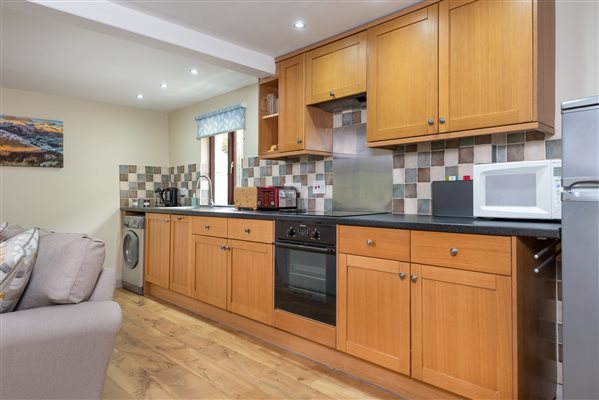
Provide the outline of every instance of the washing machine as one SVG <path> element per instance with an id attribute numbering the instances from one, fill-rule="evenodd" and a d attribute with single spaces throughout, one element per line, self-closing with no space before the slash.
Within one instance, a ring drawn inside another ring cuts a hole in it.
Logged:
<path id="1" fill-rule="evenodd" d="M 143 295 L 144 277 L 144 232 L 145 218 L 142 216 L 125 216 L 123 220 L 123 231 L 122 254 L 123 260 L 122 283 L 122 287 L 138 294 Z"/>

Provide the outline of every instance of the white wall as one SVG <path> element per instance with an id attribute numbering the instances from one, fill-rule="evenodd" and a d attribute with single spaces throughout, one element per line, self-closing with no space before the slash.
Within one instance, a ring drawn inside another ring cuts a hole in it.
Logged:
<path id="1" fill-rule="evenodd" d="M 244 132 L 244 158 L 257 156 L 258 150 L 258 83 L 242 88 L 192 105 L 178 110 L 173 111 L 168 114 L 169 134 L 170 165 L 175 166 L 200 162 L 200 141 L 196 139 L 197 125 L 193 117 L 225 107 L 241 103 L 246 103 L 246 128 Z"/>
<path id="2" fill-rule="evenodd" d="M 599 1 L 593 0 L 557 0 L 556 5 L 556 129 L 559 135 L 561 131 L 561 102 L 595 95 L 599 95 Z"/>
<path id="3" fill-rule="evenodd" d="M 26 227 L 37 226 L 61 232 L 83 232 L 99 238 L 106 242 L 106 267 L 119 267 L 120 208 L 119 199 L 119 164 L 168 165 L 168 126 L 166 113 L 111 105 L 89 101 L 2 88 L 0 95 L 0 114 L 60 120 L 64 121 L 64 168 L 0 167 L 0 219 Z"/>

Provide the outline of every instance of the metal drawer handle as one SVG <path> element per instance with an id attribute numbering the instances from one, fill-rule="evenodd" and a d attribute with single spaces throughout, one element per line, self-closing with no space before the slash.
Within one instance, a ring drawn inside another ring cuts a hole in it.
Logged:
<path id="1" fill-rule="evenodd" d="M 407 275 L 403 272 L 400 272 L 399 274 L 399 278 L 402 280 L 404 280 L 406 276 Z"/>
<path id="2" fill-rule="evenodd" d="M 221 250 L 226 251 L 230 250 L 230 247 L 225 245 L 223 245 L 222 247 L 221 245 Z"/>
<path id="3" fill-rule="evenodd" d="M 178 222 L 179 221 L 183 219 L 183 217 L 177 217 Z"/>
<path id="4" fill-rule="evenodd" d="M 411 280 L 412 282 L 416 282 L 417 280 L 417 275 L 413 274 L 412 276 L 411 274 Z"/>
<path id="5" fill-rule="evenodd" d="M 329 91 L 329 95 L 330 97 L 334 97 L 335 95 L 334 91 L 332 90 L 334 89 L 330 89 Z"/>
<path id="6" fill-rule="evenodd" d="M 251 229 L 247 227 L 245 229 L 244 227 L 244 232 L 248 234 L 251 232 Z"/>
<path id="7" fill-rule="evenodd" d="M 367 246 L 372 246 L 374 244 L 373 240 L 369 239 L 366 241 Z"/>
<path id="8" fill-rule="evenodd" d="M 298 144 L 302 143 L 302 139 L 301 138 L 297 138 L 296 141 Z"/>
<path id="9" fill-rule="evenodd" d="M 204 227 L 205 229 L 209 230 L 210 229 L 210 225 L 209 224 L 205 224 Z"/>
<path id="10" fill-rule="evenodd" d="M 444 117 L 440 117 L 439 120 L 440 124 L 444 124 L 446 121 Z"/>
<path id="11" fill-rule="evenodd" d="M 453 256 L 457 256 L 458 252 L 458 249 L 454 247 L 453 246 L 450 250 L 450 255 Z"/>
<path id="12" fill-rule="evenodd" d="M 434 125 L 434 121 L 433 119 L 429 119 L 427 122 L 429 126 L 433 126 Z"/>

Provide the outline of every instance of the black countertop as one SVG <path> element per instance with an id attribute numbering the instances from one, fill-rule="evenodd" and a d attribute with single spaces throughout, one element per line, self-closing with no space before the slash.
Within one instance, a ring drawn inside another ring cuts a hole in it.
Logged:
<path id="1" fill-rule="evenodd" d="M 561 224 L 557 222 L 501 220 L 447 217 L 438 217 L 426 215 L 379 214 L 348 217 L 339 217 L 281 213 L 269 211 L 253 211 L 237 210 L 226 207 L 220 207 L 196 209 L 180 207 L 151 207 L 147 208 L 131 207 L 121 207 L 122 211 L 142 213 L 146 212 L 235 218 L 243 218 L 273 220 L 300 221 L 371 227 L 462 233 L 482 234 L 508 236 L 559 238 L 561 233 Z"/>

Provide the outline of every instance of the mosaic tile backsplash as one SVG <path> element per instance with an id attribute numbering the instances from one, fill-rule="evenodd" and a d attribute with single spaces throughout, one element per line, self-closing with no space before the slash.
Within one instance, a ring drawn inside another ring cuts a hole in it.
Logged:
<path id="1" fill-rule="evenodd" d="M 207 173 L 208 169 L 207 165 L 203 164 L 190 164 L 173 167 L 143 166 L 141 165 L 119 165 L 120 206 L 130 206 L 133 199 L 145 198 L 150 199 L 152 206 L 160 205 L 158 195 L 153 191 L 157 188 L 178 187 L 179 189 L 183 188 L 191 190 L 189 196 L 180 197 L 180 205 L 191 205 L 191 196 L 197 180 L 200 175 Z M 208 189 L 206 181 L 202 181 L 197 196 L 199 196 L 201 204 L 208 204 Z"/>
<path id="2" fill-rule="evenodd" d="M 446 176 L 458 176 L 460 180 L 467 176 L 472 176 L 474 164 L 552 159 L 561 159 L 561 139 L 545 140 L 545 135 L 537 132 L 518 132 L 506 134 L 498 134 L 405 145 L 396 147 L 393 158 L 393 212 L 401 214 L 421 214 L 428 215 L 432 213 L 431 189 L 431 182 L 435 181 L 444 180 Z"/>
<path id="3" fill-rule="evenodd" d="M 257 157 L 244 158 L 241 182 L 241 186 L 251 187 L 256 186 L 295 186 L 300 196 L 299 207 L 309 210 L 328 211 L 332 210 L 333 182 L 333 175 L 332 171 L 333 163 L 332 157 L 325 157 L 309 155 L 289 159 L 285 161 L 269 160 L 261 160 Z M 314 182 L 324 182 L 325 193 L 314 193 Z"/>
<path id="4" fill-rule="evenodd" d="M 461 179 L 472 174 L 474 164 L 549 159 L 559 159 L 561 155 L 561 139 L 555 139 L 538 132 L 516 132 L 404 145 L 397 146 L 394 150 L 393 161 L 393 196 L 392 209 L 395 214 L 432 214 L 431 185 L 432 181 L 445 180 L 445 176 L 457 176 Z M 240 181 L 241 186 L 295 186 L 300 194 L 299 207 L 317 211 L 331 210 L 333 205 L 333 157 L 303 156 L 280 161 L 272 160 L 261 160 L 257 157 L 243 158 Z M 119 166 L 120 180 L 120 205 L 131 205 L 131 199 L 144 198 L 157 199 L 153 189 L 174 186 L 179 188 L 194 189 L 198 176 L 208 172 L 207 164 L 191 164 L 172 167 L 124 165 Z M 333 115 L 333 129 L 363 123 L 366 119 L 366 108 L 338 112 Z M 201 205 L 207 203 L 208 190 L 207 183 L 202 181 L 199 193 Z M 314 193 L 314 182 L 324 182 L 325 193 Z M 191 205 L 191 195 L 181 198 L 181 205 Z"/>

